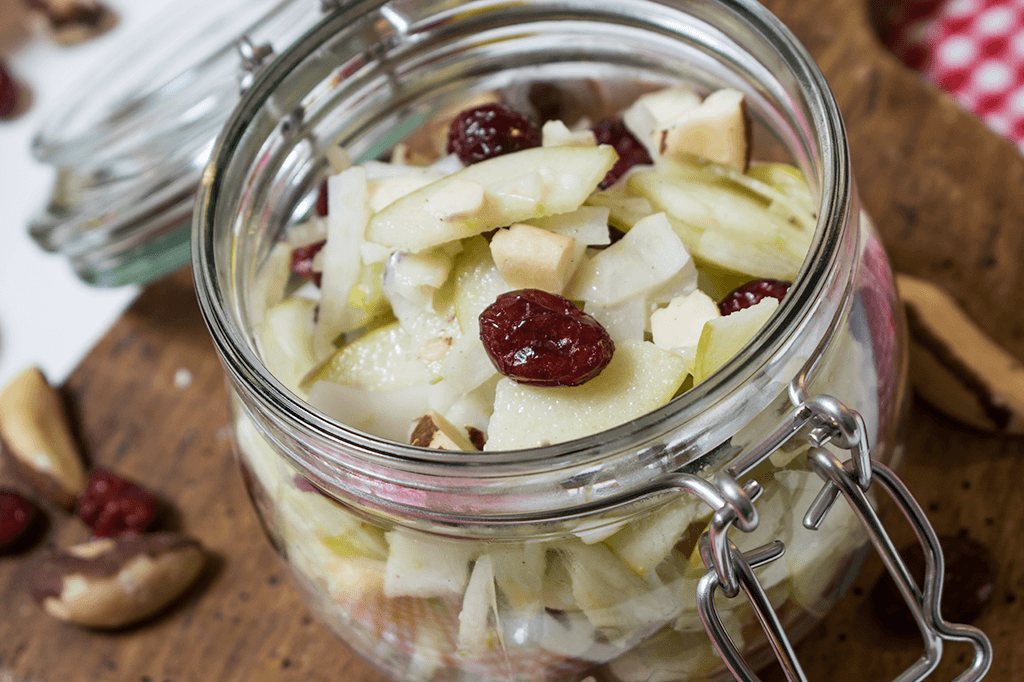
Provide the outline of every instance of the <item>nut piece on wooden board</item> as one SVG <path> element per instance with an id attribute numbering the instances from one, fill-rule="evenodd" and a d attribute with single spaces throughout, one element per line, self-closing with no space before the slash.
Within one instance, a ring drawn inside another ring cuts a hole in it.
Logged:
<path id="1" fill-rule="evenodd" d="M 39 368 L 31 367 L 18 374 L 0 393 L 0 447 L 14 467 L 34 489 L 60 506 L 71 507 L 86 487 L 87 478 L 84 464 L 74 440 L 60 396 L 49 384 Z"/>
<path id="2" fill-rule="evenodd" d="M 122 628 L 157 614 L 181 596 L 199 577 L 205 562 L 204 550 L 196 540 L 174 533 L 157 533 L 96 540 L 75 546 L 64 552 L 57 552 L 44 559 L 34 574 L 30 592 L 49 614 L 59 619 L 86 627 L 106 629 Z"/>
<path id="3" fill-rule="evenodd" d="M 937 410 L 960 422 L 984 431 L 1018 435 L 1024 434 L 1024 364 L 988 337 L 966 314 L 949 294 L 932 283 L 900 273 L 897 277 L 898 290 L 905 306 L 911 341 L 910 361 L 912 382 L 918 395 Z"/>
<path id="4" fill-rule="evenodd" d="M 113 28 L 118 22 L 118 17 L 111 9 L 96 0 L 24 0 L 25 4 L 34 12 L 38 13 L 45 21 L 44 30 L 54 42 L 64 45 L 74 45 L 99 36 Z"/>

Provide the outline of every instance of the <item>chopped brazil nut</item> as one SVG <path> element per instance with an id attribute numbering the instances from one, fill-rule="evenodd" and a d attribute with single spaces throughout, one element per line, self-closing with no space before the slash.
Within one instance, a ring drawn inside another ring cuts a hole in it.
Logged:
<path id="1" fill-rule="evenodd" d="M 522 384 L 538 386 L 577 386 L 596 377 L 612 359 L 614 343 L 606 330 L 591 316 L 563 297 L 536 289 L 522 289 L 501 295 L 480 314 L 480 335 L 488 355 L 500 373 Z"/>
<path id="2" fill-rule="evenodd" d="M 86 487 L 85 467 L 76 445 L 59 394 L 49 385 L 39 368 L 32 367 L 17 375 L 0 393 L 0 439 L 4 450 L 20 475 L 41 495 L 64 507 L 71 507 Z"/>
<path id="3" fill-rule="evenodd" d="M 436 449 L 456 451 L 472 451 L 480 449 L 475 446 L 467 436 L 436 411 L 431 410 L 416 422 L 410 440 L 410 444 L 421 447 Z"/>
<path id="4" fill-rule="evenodd" d="M 969 318 L 951 296 L 935 285 L 920 279 L 901 274 L 897 278 L 898 289 L 905 306 L 910 334 L 910 375 L 916 393 L 934 408 L 959 422 L 985 431 L 1024 435 L 1024 364 L 992 340 Z"/>
<path id="5" fill-rule="evenodd" d="M 49 614 L 62 620 L 86 627 L 109 629 L 125 627 L 157 614 L 183 594 L 199 577 L 205 561 L 205 553 L 197 541 L 176 533 L 159 533 L 113 539 L 105 538 L 74 546 L 66 551 L 54 553 L 44 559 L 34 573 L 30 592 Z"/>

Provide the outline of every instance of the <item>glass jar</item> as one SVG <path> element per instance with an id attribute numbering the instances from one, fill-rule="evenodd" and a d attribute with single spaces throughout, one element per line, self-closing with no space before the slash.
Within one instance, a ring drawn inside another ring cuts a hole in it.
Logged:
<path id="1" fill-rule="evenodd" d="M 305 33 L 323 14 L 319 0 L 230 0 L 214 3 L 203 0 L 181 0 L 152 19 L 119 44 L 51 111 L 32 141 L 33 156 L 56 170 L 56 180 L 51 196 L 28 230 L 42 248 L 64 255 L 82 280 L 96 286 L 117 286 L 150 281 L 189 264 L 191 225 L 196 190 L 215 138 L 261 64 Z"/>
<path id="2" fill-rule="evenodd" d="M 257 511 L 311 609 L 357 652 L 395 680 L 562 680 L 599 668 L 603 680 L 704 680 L 728 669 L 745 680 L 773 654 L 795 667 L 777 628 L 797 637 L 830 608 L 855 576 L 870 537 L 899 574 L 900 559 L 878 542 L 877 490 L 901 491 L 886 472 L 901 457 L 900 428 L 906 402 L 906 342 L 889 269 L 876 234 L 859 211 L 840 114 L 818 69 L 788 31 L 763 8 L 747 0 L 656 2 L 650 0 L 532 1 L 371 0 L 347 3 L 266 68 L 245 96 L 219 139 L 201 184 L 193 238 L 194 273 L 200 303 L 231 384 L 238 456 Z M 337 144 L 357 161 L 376 158 L 469 93 L 503 90 L 513 96 L 540 84 L 578 82 L 582 77 L 608 84 L 690 84 L 704 91 L 727 86 L 744 91 L 761 145 L 754 158 L 786 157 L 800 166 L 817 195 L 818 225 L 806 260 L 782 305 L 756 338 L 711 377 L 652 413 L 588 438 L 520 451 L 452 453 L 385 441 L 331 420 L 286 388 L 263 364 L 259 334 L 265 303 L 261 271 L 285 229 L 308 215 Z M 939 629 L 937 611 L 909 586 L 923 630 Z M 928 542 L 934 538 L 911 503 L 900 499 Z M 855 506 L 832 505 L 819 531 L 811 530 L 840 493 Z M 775 639 L 770 648 L 758 620 L 764 617 Z M 983 643 L 972 672 L 987 669 Z"/>

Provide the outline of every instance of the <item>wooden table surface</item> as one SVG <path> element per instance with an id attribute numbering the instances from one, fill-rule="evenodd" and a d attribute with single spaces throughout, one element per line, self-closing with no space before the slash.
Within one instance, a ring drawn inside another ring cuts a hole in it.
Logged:
<path id="1" fill-rule="evenodd" d="M 231 457 L 224 379 L 196 306 L 188 272 L 151 285 L 72 374 L 64 388 L 89 459 L 153 488 L 174 510 L 163 523 L 199 537 L 216 558 L 199 586 L 167 616 L 127 632 L 100 634 L 63 625 L 42 614 L 22 589 L 34 552 L 0 560 L 0 682 L 124 681 L 129 682 L 345 680 L 351 682 L 384 682 L 307 613 L 260 530 Z M 896 269 L 942 282 L 986 330 L 1020 359 L 1024 356 L 1024 161 L 1014 148 L 894 60 L 874 38 L 865 6 L 845 0 L 776 0 L 768 4 L 808 47 L 831 83 L 846 120 L 861 199 L 878 224 Z M 953 425 L 922 405 L 913 406 L 904 477 L 941 533 L 967 532 L 993 551 L 999 568 L 992 601 L 976 623 L 988 633 L 995 645 L 994 682 L 1016 682 L 1024 677 L 1024 599 L 1024 543 L 1018 545 L 1024 502 L 1016 486 L 1017 469 L 1024 457 L 1024 440 L 984 435 Z M 849 596 L 796 648 L 810 679 L 843 682 L 890 679 L 920 654 L 919 641 L 889 636 L 874 617 L 867 595 L 882 568 L 871 558 Z M 72 518 L 54 515 L 43 545 L 65 546 L 86 538 L 83 526 Z M 950 647 L 935 679 L 952 679 L 970 654 L 966 647 Z M 895 528 L 896 537 L 909 539 L 909 529 Z M 192 377 L 187 387 L 180 381 L 182 368 Z"/>

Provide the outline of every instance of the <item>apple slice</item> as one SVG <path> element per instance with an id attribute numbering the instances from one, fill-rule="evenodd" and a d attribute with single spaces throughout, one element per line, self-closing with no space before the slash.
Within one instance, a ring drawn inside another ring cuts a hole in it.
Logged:
<path id="1" fill-rule="evenodd" d="M 659 629 L 676 616 L 681 610 L 679 598 L 669 586 L 659 585 L 656 576 L 650 583 L 636 574 L 604 544 L 567 543 L 558 550 L 565 558 L 566 567 L 570 576 L 575 604 L 586 614 L 592 625 L 612 643 L 622 645 L 637 641 Z"/>
<path id="2" fill-rule="evenodd" d="M 705 324 L 697 346 L 697 352 L 693 370 L 694 384 L 701 382 L 725 364 L 751 341 L 779 306 L 779 301 L 774 298 L 766 298 L 752 306 L 729 315 L 710 320 Z"/>
<path id="3" fill-rule="evenodd" d="M 513 544 L 496 544 L 488 549 L 488 556 L 492 559 L 495 583 L 504 599 L 512 610 L 521 616 L 538 614 L 542 609 L 542 582 L 545 570 L 545 559 L 546 549 L 544 545 L 535 541 Z"/>
<path id="4" fill-rule="evenodd" d="M 632 340 L 643 341 L 649 315 L 649 305 L 645 295 L 638 295 L 609 305 L 605 305 L 589 302 L 585 303 L 585 312 L 590 315 L 602 325 L 616 344 Z"/>
<path id="5" fill-rule="evenodd" d="M 302 377 L 317 363 L 311 342 L 314 331 L 315 302 L 305 298 L 292 296 L 269 308 L 266 314 L 260 338 L 262 358 L 267 367 L 278 380 L 290 390 L 295 391 L 299 388 L 307 390 L 301 383 Z"/>
<path id="6" fill-rule="evenodd" d="M 620 240 L 600 252 L 581 265 L 565 297 L 603 306 L 610 306 L 628 299 L 644 296 L 675 277 L 692 278 L 692 285 L 696 286 L 696 270 L 687 250 L 673 229 L 664 213 L 657 213 L 641 220 Z"/>
<path id="7" fill-rule="evenodd" d="M 341 347 L 307 374 L 302 380 L 301 387 L 308 392 L 316 382 L 323 381 L 374 391 L 390 391 L 428 382 L 427 366 L 417 357 L 410 337 L 396 321 L 376 329 Z"/>
<path id="8" fill-rule="evenodd" d="M 388 550 L 383 531 L 376 527 L 362 522 L 348 510 L 338 503 L 315 490 L 302 491 L 292 486 L 283 486 L 276 502 L 278 511 L 284 521 L 284 533 L 290 542 L 307 543 L 312 542 L 321 543 L 335 556 L 348 559 L 359 557 L 381 561 L 386 558 Z"/>
<path id="9" fill-rule="evenodd" d="M 581 205 L 615 162 L 617 155 L 612 147 L 603 145 L 596 147 L 537 147 L 503 155 L 474 164 L 398 199 L 372 217 L 366 232 L 369 240 L 390 248 L 416 252 L 443 243 L 476 235 L 488 230 L 537 217 L 572 211 Z M 484 200 L 474 208 L 478 186 Z"/>
<path id="10" fill-rule="evenodd" d="M 463 251 L 457 256 L 451 278 L 455 288 L 454 297 L 457 319 L 464 334 L 479 335 L 479 315 L 488 306 L 495 301 L 498 296 L 513 289 L 503 278 L 495 265 L 487 240 L 480 236 L 475 236 L 463 241 Z"/>
<path id="11" fill-rule="evenodd" d="M 519 384 L 507 378 L 499 379 L 495 399 L 495 411 L 491 418 L 485 450 L 490 451 L 533 447 L 570 440 L 609 429 L 652 411 L 670 400 L 686 376 L 685 360 L 675 354 L 644 341 L 630 341 L 618 345 L 610 362 L 597 377 L 582 385 L 573 387 L 538 387 Z"/>
<path id="12" fill-rule="evenodd" d="M 704 631 L 684 633 L 666 629 L 610 662 L 608 668 L 617 680 L 624 682 L 673 682 L 686 679 L 704 679 L 723 663 L 713 649 Z M 726 617 L 725 621 L 731 626 L 729 630 L 732 637 L 738 637 L 736 619 Z M 726 616 L 730 616 L 732 612 L 726 612 Z"/>
<path id="13" fill-rule="evenodd" d="M 596 138 L 594 132 L 588 129 L 578 130 L 570 130 L 561 120 L 549 120 L 542 126 L 542 146 L 548 147 L 559 146 L 596 146 Z"/>
<path id="14" fill-rule="evenodd" d="M 784 220 L 768 211 L 768 205 L 763 199 L 724 180 L 686 178 L 661 170 L 634 173 L 629 179 L 630 189 L 648 198 L 654 206 L 666 212 L 672 226 L 695 259 L 719 268 L 760 278 L 793 279 L 802 264 L 811 240 L 810 234 L 789 224 Z"/>
<path id="15" fill-rule="evenodd" d="M 810 235 L 799 230 L 784 227 L 768 239 L 746 239 L 739 235 L 721 231 L 708 231 L 702 234 L 693 252 L 694 258 L 717 267 L 737 273 L 743 273 L 752 278 L 764 278 L 791 281 L 796 278 L 810 244 Z"/>
<path id="16" fill-rule="evenodd" d="M 394 201 L 435 181 L 444 175 L 436 172 L 432 173 L 425 169 L 414 168 L 404 175 L 387 176 L 368 181 L 368 199 L 371 210 L 375 212 L 379 211 Z"/>
<path id="17" fill-rule="evenodd" d="M 687 295 L 675 298 L 664 308 L 658 309 L 651 314 L 651 330 L 654 344 L 672 350 L 686 359 L 691 373 L 696 357 L 697 345 L 706 322 L 720 316 L 717 304 L 705 293 L 699 289 Z"/>
<path id="18" fill-rule="evenodd" d="M 748 176 L 771 186 L 804 205 L 814 206 L 814 198 L 805 178 L 799 169 L 789 164 L 781 163 L 759 163 L 751 166 L 747 171 Z"/>
<path id="19" fill-rule="evenodd" d="M 365 322 L 362 312 L 349 306 L 350 295 L 360 278 L 362 268 L 359 247 L 364 240 L 365 230 L 370 213 L 365 169 L 358 167 L 352 167 L 328 178 L 328 233 L 326 243 L 321 251 L 323 268 L 321 284 L 321 297 L 314 340 L 314 347 L 319 357 L 324 357 L 332 350 L 334 341 L 340 334 L 354 330 Z"/>
<path id="20" fill-rule="evenodd" d="M 668 557 L 691 523 L 709 517 L 713 510 L 695 496 L 685 495 L 681 499 L 673 501 L 639 519 L 633 519 L 623 529 L 604 542 L 637 574 L 644 578 Z"/>
<path id="21" fill-rule="evenodd" d="M 787 176 L 794 185 L 794 191 L 800 192 L 795 186 L 802 185 L 803 191 L 799 198 L 769 183 L 765 182 L 755 175 L 752 168 L 745 173 L 731 167 L 716 163 L 708 163 L 704 167 L 705 172 L 728 180 L 759 196 L 768 202 L 768 212 L 777 216 L 790 225 L 812 234 L 816 226 L 817 210 L 809 189 L 796 169 L 784 164 L 777 164 L 782 167 L 792 169 L 800 178 L 795 180 L 787 171 L 779 171 L 780 175 Z"/>
<path id="22" fill-rule="evenodd" d="M 502 645 L 501 638 L 501 626 L 498 617 L 498 609 L 493 562 L 489 555 L 484 554 L 476 560 L 463 597 L 462 607 L 458 616 L 459 626 L 457 641 L 460 652 L 477 653 Z"/>
<path id="23" fill-rule="evenodd" d="M 325 381 L 318 381 L 311 387 L 308 400 L 309 404 L 340 423 L 378 437 L 399 442 L 407 442 L 414 422 L 428 410 L 428 384 L 420 384 L 390 391 L 373 391 L 340 385 Z"/>
<path id="24" fill-rule="evenodd" d="M 618 182 L 605 190 L 595 192 L 586 199 L 586 206 L 606 208 L 609 212 L 607 223 L 623 232 L 628 231 L 640 220 L 656 212 L 647 198 L 638 195 L 631 191 L 627 182 Z"/>
<path id="25" fill-rule="evenodd" d="M 292 245 L 286 242 L 278 242 L 271 250 L 252 283 L 249 295 L 251 319 L 256 320 L 256 328 L 264 320 L 267 310 L 279 303 L 283 300 L 291 273 L 291 259 Z"/>
<path id="26" fill-rule="evenodd" d="M 390 598 L 406 596 L 417 597 L 444 597 L 461 595 L 469 579 L 469 564 L 479 552 L 480 546 L 475 542 L 451 540 L 407 530 L 396 530 L 386 534 L 389 550 L 385 568 L 385 595 Z"/>
<path id="27" fill-rule="evenodd" d="M 382 290 L 400 324 L 410 337 L 415 354 L 425 362 L 432 382 L 440 378 L 441 364 L 454 343 L 462 334 L 455 312 L 454 289 L 450 286 L 449 277 L 454 260 L 448 249 L 437 247 L 421 253 L 394 252 L 384 268 Z"/>

